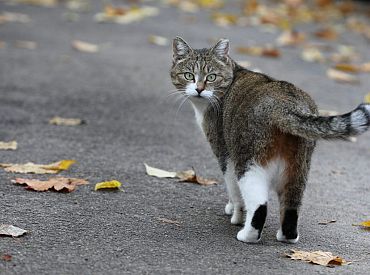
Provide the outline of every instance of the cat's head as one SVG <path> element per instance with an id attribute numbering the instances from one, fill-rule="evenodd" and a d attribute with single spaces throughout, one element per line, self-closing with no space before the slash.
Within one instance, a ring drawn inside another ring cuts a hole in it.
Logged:
<path id="1" fill-rule="evenodd" d="M 204 99 L 209 101 L 213 98 L 219 99 L 224 93 L 233 80 L 233 62 L 228 55 L 229 49 L 229 41 L 226 39 L 220 39 L 213 47 L 206 49 L 192 49 L 181 37 L 176 37 L 173 41 L 173 64 L 170 72 L 173 85 L 186 96 L 190 96 L 190 98 Z"/>

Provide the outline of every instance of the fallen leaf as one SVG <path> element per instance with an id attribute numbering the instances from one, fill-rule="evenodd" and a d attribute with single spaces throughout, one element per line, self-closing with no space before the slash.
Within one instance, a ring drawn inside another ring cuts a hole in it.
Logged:
<path id="1" fill-rule="evenodd" d="M 155 35 L 150 35 L 148 38 L 149 43 L 160 46 L 168 46 L 169 44 L 169 42 L 167 38 L 161 36 Z"/>
<path id="2" fill-rule="evenodd" d="M 226 27 L 232 25 L 236 25 L 238 21 L 238 17 L 236 15 L 228 13 L 221 13 L 217 12 L 219 13 L 213 13 L 212 15 L 212 19 L 215 24 L 222 27 Z"/>
<path id="3" fill-rule="evenodd" d="M 335 116 L 339 114 L 337 111 L 331 110 L 319 110 L 319 115 L 322 116 Z"/>
<path id="4" fill-rule="evenodd" d="M 325 57 L 324 56 L 318 48 L 314 47 L 306 47 L 308 48 L 304 48 L 301 54 L 301 57 L 304 61 L 309 62 L 323 62 L 325 61 Z"/>
<path id="5" fill-rule="evenodd" d="M 331 223 L 335 223 L 337 221 L 335 220 L 326 220 L 328 221 L 322 221 L 317 223 L 320 225 L 326 225 Z"/>
<path id="6" fill-rule="evenodd" d="M 81 52 L 91 53 L 95 53 L 99 51 L 99 46 L 95 44 L 90 43 L 79 40 L 76 40 L 72 41 L 72 47 L 77 50 Z"/>
<path id="7" fill-rule="evenodd" d="M 370 72 L 370 62 L 366 62 L 368 63 L 363 63 L 360 67 L 362 72 Z"/>
<path id="8" fill-rule="evenodd" d="M 22 4 L 26 4 L 39 6 L 50 7 L 56 6 L 58 2 L 58 0 L 16 0 L 14 1 Z"/>
<path id="9" fill-rule="evenodd" d="M 245 68 L 251 67 L 252 63 L 251 65 L 251 62 L 247 61 L 237 61 L 237 63 L 241 66 Z"/>
<path id="10" fill-rule="evenodd" d="M 179 221 L 167 219 L 168 218 L 159 218 L 157 219 L 163 223 L 172 224 L 173 224 L 179 227 L 181 226 L 181 223 Z"/>
<path id="11" fill-rule="evenodd" d="M 75 126 L 80 125 L 85 123 L 83 120 L 75 118 L 64 118 L 56 116 L 49 120 L 49 124 L 55 125 L 70 126 Z"/>
<path id="12" fill-rule="evenodd" d="M 8 236 L 17 237 L 22 235 L 26 233 L 27 231 L 18 227 L 12 225 L 6 224 L 0 224 L 0 235 L 4 235 Z"/>
<path id="13" fill-rule="evenodd" d="M 184 182 L 188 182 L 195 183 L 201 185 L 213 185 L 219 182 L 215 181 L 217 180 L 213 180 L 207 179 L 197 176 L 194 170 L 189 170 L 177 172 L 171 172 L 156 168 L 150 166 L 144 163 L 146 169 L 146 173 L 151 176 L 153 176 L 161 178 L 176 178 L 180 179 L 180 181 Z"/>
<path id="14" fill-rule="evenodd" d="M 20 48 L 33 50 L 37 48 L 37 43 L 33 41 L 27 41 L 19 40 L 15 42 L 15 47 Z"/>
<path id="15" fill-rule="evenodd" d="M 155 16 L 159 14 L 159 9 L 155 7 L 145 6 L 140 7 L 134 6 L 127 8 L 120 7 L 116 7 L 109 5 L 104 8 L 104 12 L 95 15 L 95 20 L 99 22 L 112 22 L 122 24 L 126 24 L 143 20 L 147 17 Z"/>
<path id="16" fill-rule="evenodd" d="M 11 261 L 12 259 L 12 255 L 7 254 L 3 254 L 1 257 L 2 260 L 5 261 Z"/>
<path id="17" fill-rule="evenodd" d="M 276 58 L 280 57 L 281 54 L 279 50 L 271 46 L 259 47 L 260 46 L 256 46 L 252 47 L 237 47 L 237 52 L 241 54 L 246 54 L 256 56 L 262 56 Z"/>
<path id="18" fill-rule="evenodd" d="M 353 46 L 345 45 L 339 45 L 337 49 L 337 52 L 333 53 L 330 58 L 331 61 L 337 63 L 348 63 L 352 62 L 357 59 L 358 59 L 358 55 L 355 50 Z"/>
<path id="19" fill-rule="evenodd" d="M 29 189 L 37 191 L 46 191 L 50 189 L 53 189 L 57 191 L 64 191 L 71 192 L 75 190 L 77 185 L 84 185 L 88 184 L 88 181 L 84 179 L 73 178 L 57 177 L 52 177 L 45 181 L 35 179 L 31 179 L 17 178 L 11 182 L 18 184 L 25 184 L 27 185 L 26 189 Z"/>
<path id="20" fill-rule="evenodd" d="M 100 182 L 96 184 L 94 190 L 96 191 L 100 189 L 120 189 L 121 185 L 122 185 L 121 182 L 120 182 L 116 180 L 114 180 L 110 181 Z"/>
<path id="21" fill-rule="evenodd" d="M 338 63 L 340 64 L 336 64 L 334 68 L 337 70 L 343 71 L 346 72 L 355 73 L 359 73 L 361 70 L 362 69 L 358 66 L 346 63 Z"/>
<path id="22" fill-rule="evenodd" d="M 15 173 L 23 173 L 44 174 L 55 174 L 61 172 L 59 171 L 67 170 L 70 166 L 76 162 L 75 160 L 62 160 L 57 162 L 45 165 L 43 164 L 35 164 L 31 162 L 24 164 L 18 164 L 0 163 L 0 167 L 4 168 L 5 171 Z"/>
<path id="23" fill-rule="evenodd" d="M 360 223 L 360 226 L 370 229 L 370 219 L 369 221 L 365 221 Z"/>
<path id="24" fill-rule="evenodd" d="M 321 39 L 330 40 L 336 40 L 338 36 L 338 34 L 336 30 L 330 27 L 326 27 L 326 28 L 321 29 L 315 32 L 314 35 L 319 38 Z"/>
<path id="25" fill-rule="evenodd" d="M 8 12 L 2 12 L 0 15 L 0 24 L 2 23 L 11 22 L 26 23 L 30 22 L 30 18 L 27 14 Z"/>
<path id="26" fill-rule="evenodd" d="M 358 81 L 360 80 L 356 77 L 347 73 L 333 69 L 328 69 L 327 71 L 327 75 L 329 78 L 334 80 L 338 82 L 345 83 L 352 83 L 352 84 L 360 82 Z"/>
<path id="27" fill-rule="evenodd" d="M 145 163 L 144 163 L 146 170 L 146 172 L 148 175 L 160 178 L 176 178 L 177 174 L 176 172 L 171 172 L 156 168 L 150 166 Z"/>
<path id="28" fill-rule="evenodd" d="M 370 93 L 366 94 L 368 95 L 365 95 L 364 99 L 365 103 L 369 103 L 370 105 Z"/>
<path id="29" fill-rule="evenodd" d="M 331 252 L 316 251 L 310 252 L 295 250 L 291 250 L 292 254 L 285 254 L 285 255 L 293 260 L 301 260 L 306 262 L 320 265 L 325 266 L 343 265 L 347 265 L 351 263 L 338 256 L 334 256 Z"/>
<path id="30" fill-rule="evenodd" d="M 301 44 L 305 41 L 306 38 L 304 33 L 293 30 L 286 30 L 288 31 L 284 31 L 277 39 L 277 41 L 278 45 L 285 46 L 295 46 Z"/>
<path id="31" fill-rule="evenodd" d="M 216 180 L 206 179 L 196 175 L 195 171 L 193 170 L 187 170 L 185 171 L 179 172 L 175 175 L 181 180 L 179 181 L 186 182 L 195 183 L 201 185 L 213 185 L 218 183 Z"/>
<path id="32" fill-rule="evenodd" d="M 6 46 L 6 42 L 0 40 L 0 49 L 3 48 L 7 47 Z M 1 21 L 0 23 L 1 25 Z"/>
<path id="33" fill-rule="evenodd" d="M 17 148 L 17 142 L 15 141 L 5 142 L 1 142 L 0 140 L 0 150 L 16 150 Z"/>

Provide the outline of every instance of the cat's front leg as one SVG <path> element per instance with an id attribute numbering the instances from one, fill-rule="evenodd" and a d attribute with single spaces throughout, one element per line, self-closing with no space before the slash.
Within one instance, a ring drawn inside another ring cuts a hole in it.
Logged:
<path id="1" fill-rule="evenodd" d="M 237 235 L 237 239 L 240 241 L 251 243 L 259 242 L 265 222 L 267 214 L 267 205 L 270 183 L 267 171 L 262 167 L 255 165 L 250 168 L 240 179 L 238 184 L 246 207 L 246 219 L 244 227 Z"/>
<path id="2" fill-rule="evenodd" d="M 232 215 L 231 219 L 231 223 L 234 224 L 242 224 L 243 220 L 243 212 L 244 204 L 237 181 L 233 165 L 229 162 L 227 164 L 227 168 L 224 176 L 227 190 L 229 197 L 229 202 L 226 204 L 225 209 L 225 213 L 228 215 Z"/>

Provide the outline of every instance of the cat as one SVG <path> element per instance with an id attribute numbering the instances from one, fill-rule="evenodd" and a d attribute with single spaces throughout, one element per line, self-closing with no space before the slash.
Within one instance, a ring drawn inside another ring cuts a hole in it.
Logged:
<path id="1" fill-rule="evenodd" d="M 270 190 L 274 190 L 278 196 L 280 207 L 280 227 L 276 236 L 277 240 L 288 243 L 295 243 L 300 239 L 297 227 L 300 206 L 306 183 L 311 161 L 311 157 L 318 139 L 344 139 L 364 133 L 370 127 L 370 104 L 361 104 L 353 111 L 343 115 L 323 117 L 319 116 L 317 106 L 308 94 L 288 82 L 276 80 L 266 75 L 248 70 L 237 64 L 229 55 L 229 40 L 221 39 L 210 49 L 192 49 L 180 36 L 173 39 L 173 62 L 170 72 L 172 82 L 178 93 L 189 99 L 195 112 L 195 118 L 210 144 L 213 152 L 217 159 L 225 180 L 229 199 L 225 209 L 226 214 L 231 215 L 231 224 L 243 224 L 243 210 L 247 211 L 244 226 L 237 234 L 237 240 L 254 244 L 259 241 L 266 220 L 268 196 Z"/>

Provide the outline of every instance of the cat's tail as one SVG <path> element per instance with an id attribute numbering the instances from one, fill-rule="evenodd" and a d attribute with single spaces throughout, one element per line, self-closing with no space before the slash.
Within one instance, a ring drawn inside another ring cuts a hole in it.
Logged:
<path id="1" fill-rule="evenodd" d="M 287 113 L 282 117 L 280 119 L 274 120 L 277 124 L 278 128 L 284 132 L 310 139 L 346 139 L 350 137 L 359 135 L 367 131 L 370 126 L 370 104 L 360 104 L 357 108 L 350 112 L 342 115 L 323 117 L 325 116 L 320 116 L 292 113 Z"/>

